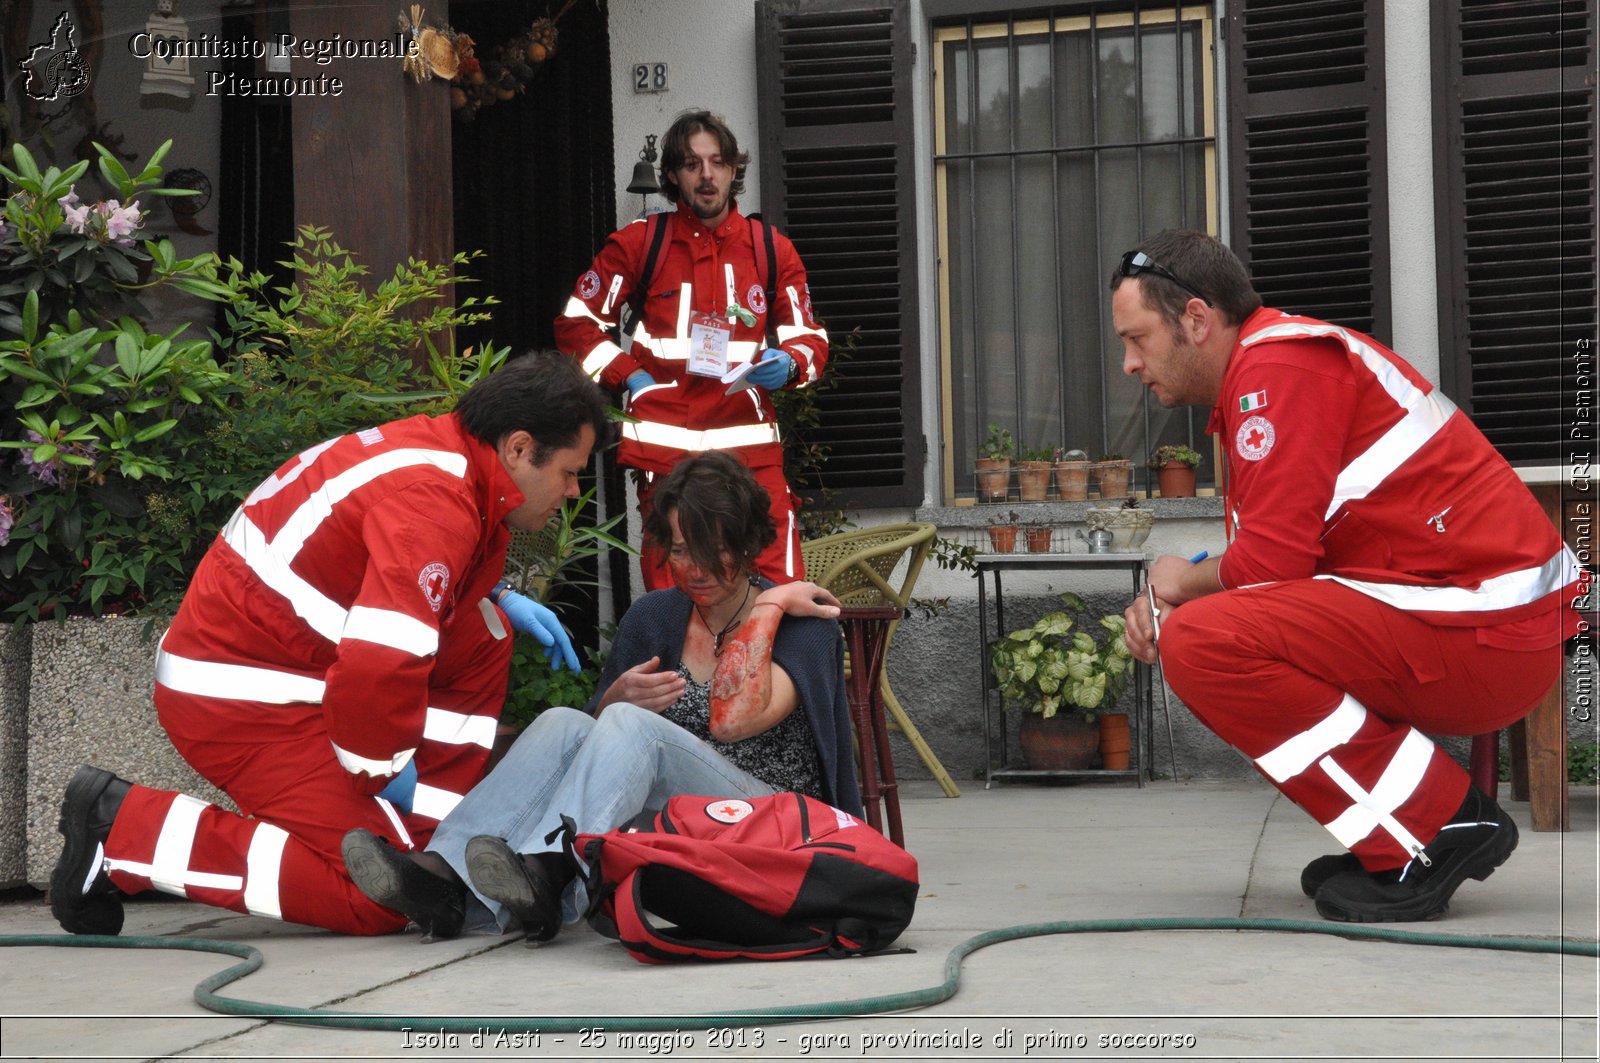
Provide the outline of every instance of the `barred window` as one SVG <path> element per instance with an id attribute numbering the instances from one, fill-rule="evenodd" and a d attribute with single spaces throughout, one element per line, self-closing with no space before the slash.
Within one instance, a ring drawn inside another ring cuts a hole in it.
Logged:
<path id="1" fill-rule="evenodd" d="M 1174 5 L 1159 8 L 983 21 L 934 26 L 935 146 L 940 343 L 945 449 L 943 476 L 947 500 L 973 496 L 976 450 L 991 423 L 1010 429 L 1020 446 L 1080 448 L 1093 457 L 1115 452 L 1139 460 L 1160 443 L 1185 442 L 1208 455 L 1201 479 L 1210 479 L 1210 448 L 1203 440 L 1206 410 L 1164 410 L 1121 370 L 1122 346 L 1112 330 L 1106 282 L 1121 254 L 1149 234 L 1174 226 L 1218 232 L 1212 21 L 1207 7 Z"/>

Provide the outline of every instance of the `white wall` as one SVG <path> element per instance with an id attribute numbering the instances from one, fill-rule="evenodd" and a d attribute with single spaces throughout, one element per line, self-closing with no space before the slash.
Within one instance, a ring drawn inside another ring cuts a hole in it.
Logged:
<path id="1" fill-rule="evenodd" d="M 740 148 L 752 156 L 739 206 L 746 213 L 759 209 L 759 159 L 755 157 L 758 129 L 755 60 L 755 14 L 753 0 L 695 0 L 691 3 L 663 3 L 658 0 L 611 0 L 609 16 L 618 225 L 639 215 L 642 197 L 624 191 L 649 133 L 660 137 L 681 111 L 704 108 L 722 116 L 739 139 Z M 635 94 L 631 74 L 635 63 L 668 63 L 670 88 L 665 93 Z M 652 210 L 669 205 L 658 195 L 648 199 Z"/>
<path id="2" fill-rule="evenodd" d="M 1440 349 L 1438 329 L 1432 115 L 1429 5 L 1407 0 L 1389 0 L 1385 6 L 1386 105 L 1389 187 L 1392 321 L 1394 349 L 1432 381 L 1440 378 Z"/>

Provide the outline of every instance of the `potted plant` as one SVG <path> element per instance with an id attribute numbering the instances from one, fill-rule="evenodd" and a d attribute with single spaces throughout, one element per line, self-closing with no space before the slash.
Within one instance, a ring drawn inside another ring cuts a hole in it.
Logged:
<path id="1" fill-rule="evenodd" d="M 1155 449 L 1149 458 L 1148 467 L 1157 472 L 1160 497 L 1194 497 L 1196 470 L 1202 460 L 1201 454 L 1188 446 L 1180 444 L 1166 444 Z"/>
<path id="2" fill-rule="evenodd" d="M 1090 766 L 1100 741 L 1096 716 L 1112 708 L 1127 688 L 1133 672 L 1133 660 L 1124 640 L 1124 618 L 1119 614 L 1108 614 L 1095 621 L 1106 634 L 1098 638 L 1077 621 L 1089 618 L 1085 602 L 1075 594 L 1065 593 L 1060 596 L 1065 608 L 1046 614 L 1034 624 L 994 640 L 989 646 L 991 667 L 1003 698 L 1025 712 L 1019 734 L 1025 765 L 1034 770 L 1080 770 Z"/>
<path id="3" fill-rule="evenodd" d="M 1131 461 L 1119 453 L 1112 452 L 1103 454 L 1096 460 L 1094 471 L 1100 498 L 1129 498 L 1131 477 Z"/>
<path id="4" fill-rule="evenodd" d="M 1064 450 L 1058 447 L 1053 453 L 1054 473 L 1057 495 L 1061 500 L 1085 500 L 1088 496 L 1088 481 L 1092 465 L 1086 452 L 1079 449 Z"/>
<path id="5" fill-rule="evenodd" d="M 1017 475 L 1020 500 L 1026 502 L 1043 501 L 1047 498 L 1052 477 L 1054 449 L 1050 447 L 1026 448 L 1020 454 Z"/>
<path id="6" fill-rule="evenodd" d="M 1014 453 L 1014 442 L 1009 430 L 990 423 L 988 437 L 980 447 L 977 463 L 978 497 L 980 502 L 1005 502 L 1009 493 L 1010 464 Z"/>
<path id="7" fill-rule="evenodd" d="M 993 552 L 998 553 L 1012 553 L 1015 547 L 1018 525 L 1018 518 L 1015 512 L 1011 510 L 1005 520 L 998 520 L 987 529 Z"/>
<path id="8" fill-rule="evenodd" d="M 1155 516 L 1154 510 L 1139 507 L 1136 500 L 1130 498 L 1117 506 L 1092 506 L 1085 512 L 1085 523 L 1090 532 L 1107 531 L 1111 536 L 1110 552 L 1117 553 L 1131 552 L 1142 546 L 1152 530 Z"/>
<path id="9" fill-rule="evenodd" d="M 1033 553 L 1048 553 L 1051 549 L 1055 529 L 1049 524 L 1040 522 L 1027 525 L 1023 532 L 1028 552 Z"/>

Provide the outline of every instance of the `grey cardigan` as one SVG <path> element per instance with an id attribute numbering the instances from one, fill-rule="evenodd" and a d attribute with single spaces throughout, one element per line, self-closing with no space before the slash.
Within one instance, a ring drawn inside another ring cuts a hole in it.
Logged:
<path id="1" fill-rule="evenodd" d="M 843 674 L 844 648 L 838 623 L 827 618 L 785 616 L 780 622 L 774 642 L 772 658 L 792 678 L 816 739 L 824 793 L 823 800 L 858 817 L 864 815 L 855 769 L 853 735 Z M 676 588 L 649 592 L 632 604 L 622 620 L 595 694 L 586 708 L 592 715 L 599 699 L 622 672 L 657 655 L 667 668 L 681 661 L 683 644 L 693 605 L 690 599 Z M 763 588 L 773 585 L 763 580 Z"/>

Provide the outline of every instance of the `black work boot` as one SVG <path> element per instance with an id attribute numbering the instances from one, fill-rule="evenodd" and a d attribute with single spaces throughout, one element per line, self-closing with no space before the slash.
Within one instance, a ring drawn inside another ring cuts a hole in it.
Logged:
<path id="1" fill-rule="evenodd" d="M 1330 920 L 1350 922 L 1398 922 L 1432 920 L 1444 913 L 1455 890 L 1466 878 L 1484 880 L 1505 861 L 1518 843 L 1517 827 L 1498 805 L 1473 785 L 1459 810 L 1424 849 L 1402 868 L 1378 873 L 1346 872 L 1328 878 L 1315 895 L 1317 912 Z"/>
<path id="2" fill-rule="evenodd" d="M 458 937 L 462 929 L 465 917 L 466 888 L 463 884 L 427 869 L 410 854 L 396 849 L 384 839 L 363 828 L 356 828 L 347 833 L 341 842 L 341 852 L 352 881 L 370 899 L 407 917 L 423 931 L 422 943 Z"/>
<path id="3" fill-rule="evenodd" d="M 521 924 L 527 945 L 534 946 L 553 938 L 561 926 L 561 896 L 575 874 L 562 853 L 556 852 L 518 855 L 502 838 L 483 835 L 470 839 L 465 850 L 469 877 L 477 892 L 502 904 Z"/>
<path id="4" fill-rule="evenodd" d="M 132 784 L 104 770 L 85 765 L 78 769 L 66 787 L 57 828 L 65 839 L 63 851 L 51 875 L 49 892 L 52 913 L 65 931 L 75 934 L 117 935 L 123 926 L 124 916 L 121 891 L 112 883 L 105 867 L 105 844 L 114 820 Z"/>
<path id="5" fill-rule="evenodd" d="M 1302 891 L 1307 897 L 1314 898 L 1322 885 L 1335 875 L 1346 872 L 1358 872 L 1363 870 L 1358 857 L 1349 851 L 1342 853 L 1323 856 L 1313 860 L 1303 869 L 1300 880 Z"/>

